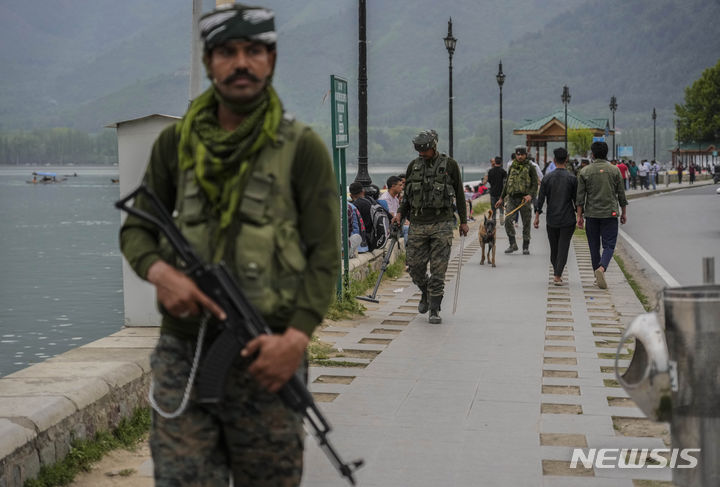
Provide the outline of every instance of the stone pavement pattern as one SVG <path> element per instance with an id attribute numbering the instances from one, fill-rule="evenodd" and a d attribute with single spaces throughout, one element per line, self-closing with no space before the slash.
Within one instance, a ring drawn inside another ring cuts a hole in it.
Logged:
<path id="1" fill-rule="evenodd" d="M 378 293 L 381 304 L 369 304 L 365 317 L 321 330 L 321 340 L 333 343 L 345 355 L 334 360 L 358 367 L 310 367 L 311 389 L 335 429 L 329 437 L 345 461 L 363 458 L 366 465 L 357 472 L 358 486 L 496 486 L 651 487 L 670 486 L 670 470 L 569 469 L 569 461 L 573 447 L 663 448 L 668 438 L 668 425 L 649 423 L 615 381 L 612 359 L 624 326 L 643 310 L 615 262 L 607 272 L 608 291 L 594 287 L 586 241 L 575 238 L 562 287 L 553 286 L 546 235 L 543 227 L 533 231 L 530 256 L 497 254 L 497 267 L 479 266 L 480 254 L 474 227 L 465 243 L 457 314 L 451 312 L 458 261 L 457 238 L 446 284 L 441 325 L 431 325 L 416 311 L 419 294 L 406 275 L 383 285 Z M 311 437 L 306 438 L 306 464 L 303 487 L 346 486 Z M 137 471 L 128 477 L 114 477 L 106 485 L 151 485 L 151 459 L 135 457 L 132 462 L 113 469 L 131 468 Z M 502 250 L 508 244 L 503 232 L 499 232 L 497 246 Z M 627 367 L 629 355 L 619 363 Z M 87 486 L 79 478 L 75 486 Z"/>

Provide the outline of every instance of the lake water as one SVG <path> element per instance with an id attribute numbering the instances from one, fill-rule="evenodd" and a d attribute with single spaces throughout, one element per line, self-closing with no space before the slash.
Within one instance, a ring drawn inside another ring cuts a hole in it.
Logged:
<path id="1" fill-rule="evenodd" d="M 118 176 L 118 168 L 64 168 L 0 167 L 0 322 L 0 377 L 81 345 L 106 336 L 120 329 L 124 322 L 121 255 L 118 245 L 120 213 L 112 204 L 119 198 L 119 186 L 110 180 Z M 58 184 L 27 184 L 33 170 L 52 171 L 60 175 L 79 174 Z M 406 166 L 370 166 L 370 175 L 374 183 L 382 188 L 388 176 L 403 172 Z M 465 170 L 465 182 L 483 178 L 484 170 L 474 167 Z M 358 169 L 350 167 L 347 174 L 348 184 L 354 180 Z"/>
<path id="2" fill-rule="evenodd" d="M 112 204 L 119 196 L 119 185 L 110 181 L 118 175 L 117 168 L 0 168 L 0 336 L 0 377 L 116 331 L 122 327 L 124 317 L 123 310 L 121 256 L 118 246 L 120 213 Z M 75 173 L 79 175 L 57 184 L 27 184 L 33 170 L 52 171 L 60 175 Z"/>

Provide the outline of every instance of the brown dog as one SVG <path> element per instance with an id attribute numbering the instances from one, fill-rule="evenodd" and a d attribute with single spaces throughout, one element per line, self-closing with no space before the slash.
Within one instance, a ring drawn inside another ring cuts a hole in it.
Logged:
<path id="1" fill-rule="evenodd" d="M 489 209 L 485 215 L 483 222 L 479 229 L 478 235 L 479 241 L 482 247 L 482 255 L 480 264 L 484 265 L 486 256 L 485 247 L 488 247 L 487 252 L 488 262 L 492 264 L 492 267 L 496 267 L 495 262 L 496 222 L 492 218 L 493 210 Z"/>

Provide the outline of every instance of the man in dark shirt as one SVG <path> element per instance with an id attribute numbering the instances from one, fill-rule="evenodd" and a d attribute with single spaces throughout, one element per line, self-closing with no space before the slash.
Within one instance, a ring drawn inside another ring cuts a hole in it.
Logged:
<path id="1" fill-rule="evenodd" d="M 495 208 L 495 203 L 500 199 L 505 181 L 507 177 L 507 173 L 502 166 L 502 159 L 496 156 L 492 162 L 492 166 L 486 175 L 483 182 L 485 184 L 489 183 L 490 185 L 491 208 Z M 492 218 L 496 221 L 496 215 L 499 211 L 503 216 L 499 222 L 504 225 L 504 209 L 501 205 L 497 210 L 493 212 Z"/>
<path id="2" fill-rule="evenodd" d="M 354 182 L 349 185 L 349 190 L 352 204 L 354 204 L 359 211 L 365 227 L 366 235 L 372 235 L 373 229 L 373 224 L 371 216 L 371 210 L 372 202 L 370 198 L 365 196 L 365 194 L 362 183 L 358 182 Z M 373 245 L 368 238 L 369 250 L 374 250 Z"/>
<path id="3" fill-rule="evenodd" d="M 558 286 L 562 284 L 562 274 L 567 261 L 570 242 L 575 229 L 575 197 L 577 189 L 577 178 L 566 169 L 568 155 L 566 150 L 561 147 L 554 150 L 554 157 L 555 169 L 542 180 L 539 191 L 535 211 L 534 227 L 539 228 L 539 218 L 546 198 L 547 201 L 546 227 L 551 250 L 551 261 L 554 271 L 554 284 Z"/>

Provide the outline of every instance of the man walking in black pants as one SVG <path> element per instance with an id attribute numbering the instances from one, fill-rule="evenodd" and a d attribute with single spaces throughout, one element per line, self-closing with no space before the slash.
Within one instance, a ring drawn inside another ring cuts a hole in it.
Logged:
<path id="1" fill-rule="evenodd" d="M 562 285 L 562 274 L 566 264 L 570 244 L 575 228 L 575 197 L 577 189 L 577 178 L 566 169 L 568 155 L 566 150 L 561 147 L 554 150 L 554 157 L 555 169 L 542 180 L 539 191 L 535 211 L 534 227 L 539 228 L 539 217 L 543 210 L 544 203 L 547 198 L 547 207 L 546 226 L 551 252 L 551 261 L 554 271 L 554 285 L 558 286 Z"/>
<path id="2" fill-rule="evenodd" d="M 502 159 L 499 157 L 495 157 L 492 161 L 492 166 L 484 178 L 483 183 L 486 184 L 489 182 L 490 186 L 491 209 L 495 207 L 496 202 L 500 199 L 507 176 L 507 172 L 502 168 Z M 504 210 L 501 205 L 492 215 L 493 220 L 496 220 L 497 213 L 499 212 L 503 215 L 500 220 L 500 225 L 504 224 Z"/>
<path id="3" fill-rule="evenodd" d="M 607 289 L 605 274 L 613 255 L 618 235 L 618 216 L 620 216 L 620 223 L 625 224 L 627 220 L 626 208 L 627 204 L 622 177 L 618 169 L 607 161 L 608 145 L 604 142 L 594 142 L 591 146 L 591 151 L 594 159 L 592 163 L 579 172 L 578 179 L 578 186 L 576 199 L 577 211 L 577 224 L 580 229 L 586 228 L 586 233 L 597 286 L 602 289 Z M 600 251 L 602 246 L 602 255 Z"/>

